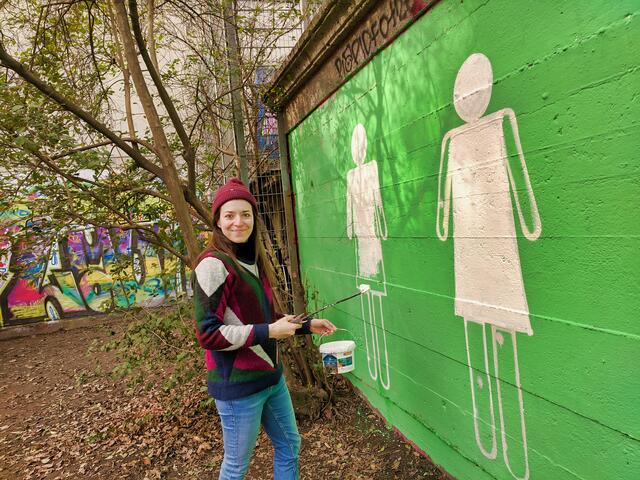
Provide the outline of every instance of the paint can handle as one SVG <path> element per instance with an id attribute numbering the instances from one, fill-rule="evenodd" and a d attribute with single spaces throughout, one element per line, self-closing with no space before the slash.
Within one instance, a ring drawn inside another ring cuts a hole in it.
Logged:
<path id="1" fill-rule="evenodd" d="M 355 337 L 352 332 L 346 329 L 342 328 L 336 328 L 335 332 L 334 333 L 338 331 L 344 331 L 350 334 L 352 340 L 355 340 Z M 325 338 L 331 336 L 329 335 L 320 334 L 320 339 L 317 346 L 322 345 L 322 344 Z"/>

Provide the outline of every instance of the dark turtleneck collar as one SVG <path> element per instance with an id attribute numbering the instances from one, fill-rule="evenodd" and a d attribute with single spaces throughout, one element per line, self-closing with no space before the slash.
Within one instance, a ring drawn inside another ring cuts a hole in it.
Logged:
<path id="1" fill-rule="evenodd" d="M 254 246 L 254 242 L 250 240 L 245 243 L 238 243 L 234 244 L 234 248 L 237 259 L 242 262 L 246 264 L 251 265 L 255 264 L 256 260 L 256 254 Z"/>

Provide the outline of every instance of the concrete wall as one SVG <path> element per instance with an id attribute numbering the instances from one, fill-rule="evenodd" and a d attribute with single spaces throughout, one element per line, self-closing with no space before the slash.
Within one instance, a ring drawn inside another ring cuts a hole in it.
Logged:
<path id="1" fill-rule="evenodd" d="M 394 426 L 458 479 L 633 479 L 640 473 L 640 259 L 640 224 L 637 214 L 640 195 L 640 112 L 638 50 L 640 43 L 640 4 L 636 1 L 579 1 L 447 0 L 436 4 L 288 134 L 301 269 L 310 308 L 343 297 L 364 283 L 372 287 L 368 293 L 326 314 L 357 343 L 355 372 L 348 377 Z"/>

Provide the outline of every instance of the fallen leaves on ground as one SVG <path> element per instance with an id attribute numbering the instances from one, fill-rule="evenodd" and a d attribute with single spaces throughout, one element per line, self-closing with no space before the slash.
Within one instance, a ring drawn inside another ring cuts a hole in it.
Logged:
<path id="1" fill-rule="evenodd" d="M 124 322 L 110 321 L 103 324 L 98 318 L 94 327 L 2 341 L 0 348 L 0 479 L 184 479 L 216 478 L 223 455 L 220 424 L 212 402 L 208 401 L 203 376 L 179 387 L 180 391 L 168 396 L 159 385 L 130 389 L 125 381 L 114 379 L 109 373 L 115 365 L 114 356 L 95 347 L 123 333 Z M 321 420 L 302 420 L 299 425 L 303 440 L 300 464 L 300 479 L 382 480 L 395 479 L 445 479 L 445 475 L 386 426 L 353 391 L 345 380 L 336 385 L 336 404 L 325 411 Z M 272 478 L 273 451 L 268 438 L 263 432 L 258 439 L 247 480 L 263 480 Z"/>

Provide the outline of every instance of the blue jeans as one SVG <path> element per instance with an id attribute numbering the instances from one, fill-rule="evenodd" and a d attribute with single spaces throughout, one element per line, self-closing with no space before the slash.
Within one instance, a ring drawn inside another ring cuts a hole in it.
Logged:
<path id="1" fill-rule="evenodd" d="M 242 480 L 247 471 L 260 429 L 261 423 L 270 438 L 274 447 L 274 480 L 298 480 L 298 458 L 301 441 L 297 427 L 290 395 L 283 376 L 277 384 L 249 396 L 231 400 L 215 400 L 223 429 L 224 449 L 224 457 L 219 478 L 221 480 Z"/>

